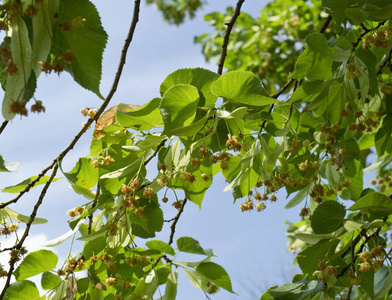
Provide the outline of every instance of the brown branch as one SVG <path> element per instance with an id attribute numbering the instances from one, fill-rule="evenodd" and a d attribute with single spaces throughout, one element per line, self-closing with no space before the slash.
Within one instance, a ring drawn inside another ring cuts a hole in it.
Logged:
<path id="1" fill-rule="evenodd" d="M 139 19 L 140 5 L 141 0 L 135 0 L 133 16 L 130 28 L 122 50 L 120 60 L 116 74 L 110 91 L 104 102 L 98 110 L 94 118 L 90 118 L 85 125 L 79 132 L 72 141 L 53 161 L 50 165 L 46 168 L 24 189 L 19 193 L 17 197 L 7 202 L 0 204 L 0 209 L 5 207 L 10 204 L 17 202 L 20 197 L 31 189 L 46 173 L 48 171 L 53 168 L 56 163 L 64 158 L 70 150 L 74 149 L 73 148 L 80 138 L 87 130 L 94 121 L 97 121 L 108 105 L 115 93 L 117 89 L 122 73 L 126 60 L 127 51 L 132 40 L 137 23 Z"/>
<path id="2" fill-rule="evenodd" d="M 175 231 L 176 225 L 182 213 L 183 213 L 184 207 L 187 202 L 187 198 L 185 198 L 182 204 L 182 205 L 174 219 L 174 220 L 171 226 L 170 225 L 171 231 L 168 244 L 171 245 L 173 242 L 174 235 Z"/>
<path id="3" fill-rule="evenodd" d="M 378 23 L 378 25 L 374 28 L 369 28 L 371 29 L 366 28 L 362 23 L 361 26 L 364 31 L 358 38 L 354 44 L 353 42 L 353 50 L 355 50 L 358 45 L 363 38 L 365 36 L 370 32 L 375 30 L 379 28 L 384 25 L 386 21 L 385 21 Z"/>
<path id="4" fill-rule="evenodd" d="M 157 147 L 157 148 L 153 154 L 144 162 L 144 166 L 145 166 L 156 156 L 160 149 L 164 146 L 166 141 L 167 141 L 167 139 L 163 139 L 165 140 L 162 140 L 160 144 Z"/>
<path id="5" fill-rule="evenodd" d="M 234 13 L 229 23 L 224 24 L 227 26 L 224 36 L 222 45 L 222 49 L 219 63 L 218 68 L 218 74 L 222 76 L 224 63 L 227 53 L 227 49 L 230 35 L 235 22 L 240 14 L 241 7 L 245 0 L 238 0 Z"/>
<path id="6" fill-rule="evenodd" d="M 383 61 L 380 65 L 377 71 L 377 75 L 379 75 L 383 73 L 383 69 L 386 65 L 391 63 L 392 50 L 392 46 L 391 46 L 387 55 Z"/>
<path id="7" fill-rule="evenodd" d="M 331 21 L 332 21 L 332 17 L 333 16 L 329 15 L 328 16 L 324 23 L 322 27 L 320 28 L 319 33 L 324 33 L 328 27 Z"/>
<path id="8" fill-rule="evenodd" d="M 94 209 L 96 207 L 98 200 L 98 199 L 100 195 L 100 185 L 98 182 L 97 186 L 96 195 L 95 195 L 91 209 Z M 88 234 L 91 234 L 91 230 L 93 221 L 93 213 L 91 213 L 91 215 L 89 217 Z"/>
<path id="9" fill-rule="evenodd" d="M 38 200 L 34 207 L 34 208 L 26 225 L 26 227 L 23 235 L 19 241 L 14 247 L 14 249 L 20 250 L 22 247 L 24 242 L 29 234 L 30 229 L 33 222 L 34 221 L 37 214 L 39 208 L 42 203 L 47 191 L 57 172 L 59 166 L 57 162 L 54 167 L 51 175 L 41 192 Z M 4 299 L 3 298 L 10 284 L 11 277 L 15 267 L 15 263 L 17 262 L 17 258 L 12 257 L 9 263 L 10 267 L 7 276 L 6 282 L 0 296 L 0 299 Z"/>
<path id="10" fill-rule="evenodd" d="M 0 134 L 1 134 L 9 122 L 8 120 L 4 120 L 0 128 Z"/>

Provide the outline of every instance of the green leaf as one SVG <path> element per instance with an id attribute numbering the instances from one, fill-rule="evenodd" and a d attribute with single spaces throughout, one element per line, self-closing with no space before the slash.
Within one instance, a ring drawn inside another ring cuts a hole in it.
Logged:
<path id="1" fill-rule="evenodd" d="M 338 239 L 330 241 L 324 240 L 320 241 L 316 244 L 308 248 L 307 248 L 297 255 L 297 261 L 299 266 L 304 274 L 313 274 L 314 271 L 316 271 L 318 262 L 323 260 L 328 252 L 332 249 L 335 249 L 340 240 L 336 240 Z"/>
<path id="2" fill-rule="evenodd" d="M 83 195 L 86 199 L 90 200 L 94 200 L 95 198 L 96 193 L 88 189 L 87 189 L 75 184 L 71 184 L 70 186 L 76 194 Z"/>
<path id="3" fill-rule="evenodd" d="M 14 101 L 22 100 L 21 98 L 27 86 L 27 83 L 31 73 L 31 48 L 28 29 L 22 17 L 19 16 L 12 19 L 12 33 L 11 44 L 12 62 L 18 66 L 18 72 L 14 75 L 8 75 L 7 78 L 4 98 L 2 104 L 2 111 L 3 115 L 6 120 L 12 120 L 15 115 L 10 110 L 10 104 Z"/>
<path id="4" fill-rule="evenodd" d="M 377 151 L 377 155 L 380 156 L 384 155 L 384 154 L 387 149 L 388 144 L 390 143 L 392 132 L 392 115 L 388 114 L 384 119 L 381 127 L 377 132 L 375 138 L 375 146 Z"/>
<path id="5" fill-rule="evenodd" d="M 190 237 L 182 237 L 176 240 L 178 250 L 189 253 L 206 255 L 206 253 L 202 247 L 201 247 L 199 242 L 196 240 Z"/>
<path id="6" fill-rule="evenodd" d="M 204 69 L 200 68 L 194 68 L 190 69 L 180 69 L 175 71 L 166 77 L 160 87 L 160 93 L 162 97 L 165 94 L 167 90 L 174 86 L 178 84 L 186 84 L 191 85 L 197 88 L 203 95 L 205 99 L 205 104 L 202 106 L 209 108 L 213 108 L 217 99 L 216 95 L 212 94 L 210 89 L 211 85 L 219 76 L 219 75 L 209 70 Z"/>
<path id="7" fill-rule="evenodd" d="M 56 288 L 62 281 L 62 279 L 58 276 L 48 271 L 42 274 L 41 283 L 41 285 L 44 290 L 48 290 Z"/>
<path id="8" fill-rule="evenodd" d="M 20 164 L 22 163 L 20 162 L 15 162 L 9 163 L 5 162 L 1 155 L 0 156 L 0 172 L 17 172 Z"/>
<path id="9" fill-rule="evenodd" d="M 203 276 L 194 270 L 190 269 L 183 268 L 184 272 L 186 276 L 192 284 L 195 287 L 203 291 L 208 291 L 208 282 L 207 278 Z"/>
<path id="10" fill-rule="evenodd" d="M 37 176 L 33 176 L 29 178 L 17 184 L 17 185 L 5 187 L 6 188 L 0 190 L 4 193 L 19 193 L 27 187 L 33 180 L 37 178 Z M 39 181 L 33 186 L 33 188 L 39 185 L 44 184 L 47 182 L 50 177 L 45 175 L 46 176 L 41 177 Z M 51 181 L 54 182 L 55 182 L 63 178 L 56 178 Z"/>
<path id="11" fill-rule="evenodd" d="M 96 185 L 98 181 L 98 170 L 91 165 L 92 159 L 81 157 L 78 161 L 73 169 L 69 172 L 65 172 L 61 169 L 63 173 L 70 183 L 78 185 L 88 190 Z"/>
<path id="12" fill-rule="evenodd" d="M 234 293 L 232 289 L 231 281 L 229 276 L 225 270 L 224 268 L 217 264 L 212 262 L 203 262 L 196 268 L 196 272 L 197 272 L 204 276 L 218 286 L 232 293 Z"/>
<path id="13" fill-rule="evenodd" d="M 222 75 L 219 79 L 214 82 L 211 87 L 211 91 L 216 95 L 232 101 L 254 106 L 263 106 L 274 103 L 279 102 L 275 99 L 271 98 L 265 89 L 262 83 L 253 73 L 244 71 L 232 71 Z"/>
<path id="14" fill-rule="evenodd" d="M 342 205 L 335 201 L 325 201 L 318 206 L 314 212 L 312 216 L 311 224 L 312 228 L 316 234 L 324 234 L 333 232 L 342 226 L 346 212 Z"/>
<path id="15" fill-rule="evenodd" d="M 70 64 L 64 62 L 64 69 L 69 72 L 76 82 L 85 88 L 95 93 L 98 97 L 103 98 L 99 89 L 102 71 L 102 59 L 103 53 L 107 40 L 107 35 L 102 26 L 100 17 L 94 4 L 87 0 L 60 0 L 60 9 L 61 13 L 57 21 L 60 24 L 67 24 L 71 26 L 70 30 L 64 30 L 55 25 L 53 35 L 54 39 L 53 43 L 52 52 L 58 57 L 63 56 L 65 52 L 70 50 L 74 59 Z M 78 22 L 74 21 L 83 18 Z"/>
<path id="16" fill-rule="evenodd" d="M 392 213 L 392 200 L 384 194 L 376 192 L 372 193 L 367 194 L 358 200 L 357 200 L 355 204 L 351 206 L 351 207 L 347 209 L 353 211 L 358 210 L 369 211 L 382 212 L 386 214 L 388 214 Z"/>
<path id="17" fill-rule="evenodd" d="M 269 293 L 273 298 L 277 300 L 290 300 L 307 299 L 306 296 L 315 292 L 318 292 L 322 290 L 324 285 L 322 281 L 314 280 L 309 282 L 308 278 L 305 278 L 300 281 L 294 283 L 290 283 L 275 287 L 269 288 Z M 260 298 L 263 299 L 270 299 L 268 298 Z"/>
<path id="18" fill-rule="evenodd" d="M 162 253 L 166 253 L 174 256 L 175 254 L 175 252 L 173 248 L 168 244 L 162 241 L 158 240 L 152 240 L 145 243 L 146 247 L 147 247 L 150 249 L 154 249 L 158 250 Z"/>
<path id="19" fill-rule="evenodd" d="M 33 37 L 32 50 L 32 68 L 35 74 L 36 78 L 38 78 L 41 72 L 42 61 L 46 61 L 51 48 L 52 38 L 52 27 L 55 22 L 54 15 L 58 12 L 60 0 L 44 0 L 38 3 L 35 3 L 35 7 L 38 9 L 37 15 L 32 18 Z"/>
<path id="20" fill-rule="evenodd" d="M 317 234 L 297 233 L 294 236 L 298 239 L 306 243 L 313 245 L 317 243 L 322 240 L 334 238 L 338 237 L 346 232 L 345 228 L 341 228 L 336 231 L 332 233 L 324 234 Z"/>
<path id="21" fill-rule="evenodd" d="M 373 21 L 384 21 L 388 19 L 392 18 L 392 4 L 388 4 L 390 5 L 383 6 L 383 7 L 369 13 L 369 19 Z"/>
<path id="22" fill-rule="evenodd" d="M 363 22 L 367 19 L 367 14 L 363 11 L 358 8 L 352 7 L 354 8 L 347 8 L 345 9 L 345 13 L 347 17 L 353 25 L 358 25 Z"/>
<path id="23" fill-rule="evenodd" d="M 53 247 L 58 245 L 62 243 L 68 239 L 76 233 L 79 228 L 83 225 L 84 221 L 84 219 L 81 219 L 77 224 L 73 230 L 70 230 L 66 233 L 56 238 L 46 242 L 43 246 L 46 247 Z"/>
<path id="24" fill-rule="evenodd" d="M 39 291 L 38 290 L 36 286 L 33 282 L 26 280 L 18 282 L 16 282 L 11 284 L 6 291 L 3 300 L 19 300 L 23 299 L 36 300 L 40 299 Z"/>
<path id="25" fill-rule="evenodd" d="M 155 98 L 150 101 L 141 107 L 127 112 L 117 109 L 116 114 L 117 123 L 126 128 L 130 128 L 135 129 L 141 131 L 149 130 L 159 125 L 163 124 L 163 122 L 159 108 L 161 100 L 160 98 Z"/>
<path id="26" fill-rule="evenodd" d="M 379 271 L 375 273 L 374 284 L 375 282 L 374 289 L 375 299 L 379 299 L 384 298 L 392 287 L 392 271 L 390 267 L 381 267 Z"/>
<path id="27" fill-rule="evenodd" d="M 14 211 L 8 207 L 4 207 L 2 210 L 7 214 L 9 218 L 25 223 L 28 223 L 29 219 L 30 221 L 30 216 L 26 216 L 21 214 Z M 38 218 L 36 217 L 33 222 L 32 224 L 36 224 L 35 225 L 39 224 L 43 224 L 47 223 L 47 220 L 43 218 Z"/>
<path id="28" fill-rule="evenodd" d="M 337 166 L 332 166 L 331 164 L 327 163 L 326 166 L 326 176 L 328 180 L 328 184 L 332 187 L 330 188 L 336 189 L 336 188 L 340 183 L 340 175 L 337 170 L 336 167 Z"/>
<path id="29" fill-rule="evenodd" d="M 49 250 L 38 250 L 27 255 L 18 267 L 13 274 L 18 282 L 29 277 L 34 276 L 43 272 L 51 270 L 56 267 L 58 259 L 57 255 L 53 252 Z"/>
<path id="30" fill-rule="evenodd" d="M 178 281 L 178 275 L 177 271 L 172 271 L 169 275 L 167 279 L 165 291 L 165 296 L 164 294 L 163 300 L 176 300 Z"/>
<path id="31" fill-rule="evenodd" d="M 295 65 L 295 69 L 291 77 L 292 78 L 297 80 L 301 80 L 306 76 L 312 80 L 327 80 L 331 75 L 331 70 L 332 60 L 327 56 L 329 47 L 328 46 L 327 41 L 324 35 L 319 33 L 314 33 L 307 36 L 305 40 L 308 46 L 298 59 Z"/>
<path id="32" fill-rule="evenodd" d="M 141 279 L 137 284 L 135 288 L 134 293 L 136 295 L 144 296 L 148 296 L 152 297 L 158 287 L 158 280 L 155 274 L 155 271 L 151 271 L 146 277 Z"/>
<path id="33" fill-rule="evenodd" d="M 95 239 L 87 242 L 86 242 L 83 248 L 83 257 L 84 255 L 85 259 L 88 259 L 94 255 L 96 255 L 102 251 L 105 248 L 106 244 L 106 239 L 104 236 L 100 236 Z"/>
<path id="34" fill-rule="evenodd" d="M 158 204 L 157 205 L 157 200 L 153 201 L 153 199 L 150 204 L 148 199 L 139 199 L 139 206 L 145 206 L 145 212 L 143 216 L 138 216 L 131 212 L 129 213 L 129 217 L 131 222 L 132 234 L 142 238 L 146 238 L 155 237 L 155 233 L 161 231 L 162 229 L 164 219 L 163 218 L 163 213 Z"/>
<path id="35" fill-rule="evenodd" d="M 311 190 L 312 186 L 313 185 L 311 185 L 302 189 L 286 204 L 285 209 L 288 209 L 294 207 L 303 201 L 304 198 L 308 195 L 310 190 Z"/>
<path id="36" fill-rule="evenodd" d="M 164 95 L 161 102 L 160 110 L 164 123 L 165 128 L 164 131 L 167 135 L 172 135 L 171 130 L 186 126 L 190 124 L 195 115 L 196 109 L 200 100 L 200 96 L 198 90 L 194 86 L 183 84 L 172 86 Z"/>

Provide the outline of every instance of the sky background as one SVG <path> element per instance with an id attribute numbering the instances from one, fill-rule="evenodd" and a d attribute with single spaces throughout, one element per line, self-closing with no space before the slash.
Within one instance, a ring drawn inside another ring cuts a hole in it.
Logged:
<path id="1" fill-rule="evenodd" d="M 230 192 L 223 193 L 225 180 L 217 178 L 205 197 L 201 211 L 194 203 L 188 203 L 176 229 L 175 238 L 190 236 L 198 240 L 203 248 L 212 248 L 218 256 L 213 261 L 223 266 L 231 277 L 233 288 L 240 296 L 233 295 L 223 290 L 216 295 L 212 295 L 212 299 L 258 299 L 268 286 L 288 282 L 297 269 L 292 267 L 294 256 L 286 250 L 285 221 L 298 221 L 301 206 L 288 210 L 283 209 L 287 201 L 283 191 L 277 193 L 278 202 L 267 205 L 267 209 L 262 212 L 240 212 L 239 203 L 234 204 Z M 0 188 L 16 184 L 31 176 L 36 175 L 52 161 L 71 141 L 86 120 L 80 113 L 80 109 L 86 107 L 100 107 L 101 101 L 94 94 L 83 89 L 74 82 L 69 74 L 63 73 L 60 78 L 56 75 L 40 75 L 36 99 L 42 100 L 47 112 L 43 114 L 32 114 L 21 120 L 17 117 L 0 136 L 0 153 L 7 162 L 22 161 L 18 173 L 0 173 Z M 201 53 L 201 46 L 193 44 L 194 36 L 212 31 L 212 27 L 203 20 L 203 14 L 215 11 L 225 12 L 226 6 L 237 4 L 234 0 L 213 0 L 192 20 L 188 20 L 182 25 L 177 27 L 163 22 L 161 14 L 152 6 L 146 7 L 142 1 L 140 16 L 133 41 L 128 52 L 127 62 L 117 92 L 109 106 L 124 103 L 142 105 L 158 95 L 160 83 L 174 70 L 187 67 L 203 67 L 216 72 L 217 65 L 206 63 Z M 87 202 L 82 196 L 77 195 L 71 190 L 67 181 L 63 179 L 53 184 L 47 193 L 44 203 L 38 211 L 38 217 L 48 218 L 48 224 L 33 226 L 27 245 L 30 252 L 38 248 L 43 241 L 53 239 L 68 231 L 66 211 Z M 110 37 L 104 55 L 101 89 L 103 96 L 108 93 L 117 68 L 122 45 L 127 34 L 133 11 L 133 1 L 116 0 L 112 1 L 93 1 L 101 15 L 103 26 Z M 92 129 L 90 129 L 63 161 L 63 168 L 69 171 L 80 157 L 88 155 Z M 179 270 L 179 285 L 178 299 L 205 299 L 204 294 L 189 283 L 183 272 Z M 32 190 L 11 208 L 29 216 L 42 186 Z M 242 11 L 257 16 L 267 1 L 245 0 Z M 54 249 L 62 261 L 69 253 L 70 240 Z M 168 242 L 170 230 L 166 222 L 166 227 L 156 238 Z M 171 219 L 177 212 L 164 204 L 165 219 Z M 4 202 L 14 198 L 13 194 L 0 193 L 0 201 Z M 13 241 L 0 236 L 1 247 L 6 247 Z M 80 250 L 81 244 L 75 243 L 72 253 Z M 3 256 L 0 260 L 3 265 L 7 263 L 8 258 Z M 202 258 L 195 255 L 195 260 Z"/>

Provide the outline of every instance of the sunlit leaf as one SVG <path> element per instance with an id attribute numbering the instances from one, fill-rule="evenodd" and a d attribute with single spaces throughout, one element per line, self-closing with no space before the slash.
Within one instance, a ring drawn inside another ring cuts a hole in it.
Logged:
<path id="1" fill-rule="evenodd" d="M 22 280 L 47 271 L 51 270 L 56 267 L 58 259 L 57 255 L 53 252 L 49 250 L 39 250 L 34 252 L 30 253 L 26 256 L 18 267 L 13 273 L 17 281 L 21 281 Z"/>

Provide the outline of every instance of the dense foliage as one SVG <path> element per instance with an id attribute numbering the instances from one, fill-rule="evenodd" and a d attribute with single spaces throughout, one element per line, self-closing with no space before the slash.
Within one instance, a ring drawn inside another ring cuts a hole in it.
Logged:
<path id="1" fill-rule="evenodd" d="M 140 106 L 121 104 L 104 111 L 114 95 L 138 18 L 140 0 L 135 1 L 134 17 L 111 93 L 104 99 L 99 90 L 102 55 L 107 38 L 95 6 L 88 0 L 51 0 L 29 1 L 7 0 L 0 7 L 0 29 L 8 33 L 0 47 L 0 81 L 5 92 L 2 107 L 3 121 L 0 134 L 17 114 L 26 118 L 30 112 L 45 112 L 43 103 L 33 97 L 40 74 L 69 72 L 77 83 L 105 101 L 98 110 L 87 107 L 80 111 L 89 119 L 67 148 L 41 173 L 2 191 L 16 194 L 15 198 L 0 204 L 1 236 L 6 237 L 18 231 L 18 222 L 26 222 L 26 228 L 13 247 L 0 249 L 10 255 L 9 265 L 0 266 L 0 276 L 7 279 L 0 298 L 8 299 L 60 299 L 153 299 L 159 286 L 164 285 L 165 293 L 160 299 L 176 299 L 179 269 L 183 269 L 189 280 L 208 297 L 222 289 L 233 293 L 230 278 L 224 268 L 214 262 L 214 251 L 204 248 L 192 237 L 174 237 L 176 225 L 186 205 L 191 202 L 201 207 L 206 191 L 213 188 L 213 176 L 223 176 L 242 211 L 268 211 L 268 201 L 287 201 L 276 197 L 277 190 L 285 189 L 288 197 L 286 208 L 302 205 L 301 220 L 288 227 L 289 249 L 297 252 L 296 261 L 302 271 L 290 283 L 269 288 L 259 299 L 390 299 L 392 284 L 391 250 L 392 174 L 390 167 L 392 159 L 392 61 L 392 5 L 389 0 L 271 1 L 257 18 L 240 12 L 243 0 L 224 14 L 216 12 L 204 17 L 217 31 L 195 38 L 202 46 L 206 59 L 217 58 L 229 71 L 223 74 L 200 68 L 178 70 L 169 75 L 157 89 L 157 97 Z M 53 252 L 45 249 L 28 254 L 23 244 L 33 225 L 46 221 L 35 216 L 59 168 L 75 192 L 86 198 L 85 204 L 68 211 L 70 233 L 51 242 L 54 247 L 72 236 L 85 243 L 77 255 L 68 257 L 62 268 L 55 270 L 59 257 Z M 203 1 L 148 1 L 156 4 L 168 21 L 179 24 L 203 5 Z M 96 122 L 89 155 L 78 160 L 70 172 L 61 169 L 61 161 L 93 121 Z M 44 185 L 41 194 L 30 216 L 23 216 L 10 208 L 27 192 L 38 185 Z M 164 227 L 164 217 L 160 205 L 172 205 L 179 211 L 172 221 L 168 242 L 153 238 Z M 376 171 L 375 189 L 364 188 L 363 175 L 365 171 Z M 179 252 L 191 253 L 200 258 L 198 262 L 177 261 Z M 0 172 L 17 171 L 17 164 L 6 163 L 0 155 Z M 44 295 L 40 295 L 36 285 L 28 278 L 40 274 Z M 135 242 L 144 238 L 145 248 L 137 247 Z M 156 163 L 155 173 L 148 167 Z"/>

